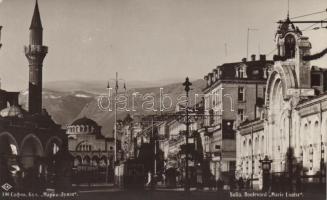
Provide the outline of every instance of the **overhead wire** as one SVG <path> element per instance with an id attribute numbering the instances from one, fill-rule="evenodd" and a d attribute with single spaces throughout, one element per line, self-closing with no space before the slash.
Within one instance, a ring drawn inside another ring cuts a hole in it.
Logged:
<path id="1" fill-rule="evenodd" d="M 289 19 L 295 19 L 299 18 L 313 15 L 322 13 L 327 12 L 327 9 L 325 9 L 325 10 L 317 12 L 306 14 L 294 17 L 293 17 Z"/>
<path id="2" fill-rule="evenodd" d="M 306 31 L 310 28 L 316 25 L 321 23 L 322 22 L 319 22 L 315 23 L 307 27 L 300 31 Z M 324 21 L 327 20 L 327 18 L 324 19 L 320 21 Z"/>

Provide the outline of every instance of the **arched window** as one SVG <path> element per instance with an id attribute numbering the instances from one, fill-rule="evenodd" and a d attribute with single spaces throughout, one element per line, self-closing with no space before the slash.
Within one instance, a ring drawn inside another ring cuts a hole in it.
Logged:
<path id="1" fill-rule="evenodd" d="M 252 155 L 252 149 L 253 151 L 252 147 L 253 149 L 252 145 L 252 141 L 253 140 L 249 139 L 248 146 L 248 153 L 251 157 Z"/>
<path id="2" fill-rule="evenodd" d="M 269 66 L 265 66 L 263 69 L 263 78 L 266 79 L 269 77 Z"/>
<path id="3" fill-rule="evenodd" d="M 313 169 L 314 163 L 313 165 L 314 161 L 314 150 L 312 144 L 310 144 L 309 151 L 310 156 L 309 157 L 310 160 L 309 161 L 310 165 L 309 163 L 309 170 L 312 171 Z"/>
<path id="4" fill-rule="evenodd" d="M 221 70 L 219 69 L 217 69 L 217 79 L 220 79 L 221 77 Z"/>
<path id="5" fill-rule="evenodd" d="M 255 139 L 255 148 L 254 146 L 255 150 L 255 153 L 258 154 L 259 154 L 260 150 L 259 145 L 259 139 L 257 136 Z"/>
<path id="6" fill-rule="evenodd" d="M 247 78 L 246 69 L 246 65 L 243 64 L 237 67 L 236 68 L 236 78 Z"/>
<path id="7" fill-rule="evenodd" d="M 241 153 L 242 151 L 243 156 L 247 155 L 246 154 L 246 138 L 243 142 L 243 147 Z"/>
<path id="8" fill-rule="evenodd" d="M 313 134 L 315 134 L 319 133 L 319 138 L 318 135 L 313 135 L 313 138 L 317 141 L 313 141 L 313 143 L 321 144 L 320 143 L 321 137 L 320 137 L 319 122 L 317 121 L 316 120 L 314 126 L 314 130 Z"/>
<path id="9" fill-rule="evenodd" d="M 53 145 L 52 152 L 54 156 L 59 150 L 59 146 L 55 143 L 53 143 Z"/>
<path id="10" fill-rule="evenodd" d="M 240 67 L 239 70 L 239 78 L 244 78 L 245 76 L 245 71 L 243 67 Z"/>
<path id="11" fill-rule="evenodd" d="M 290 34 L 285 37 L 285 57 L 288 58 L 294 58 L 295 56 L 295 47 L 296 43 L 295 38 L 293 35 Z"/>
<path id="12" fill-rule="evenodd" d="M 17 147 L 13 144 L 10 144 L 10 148 L 13 155 L 18 155 Z"/>

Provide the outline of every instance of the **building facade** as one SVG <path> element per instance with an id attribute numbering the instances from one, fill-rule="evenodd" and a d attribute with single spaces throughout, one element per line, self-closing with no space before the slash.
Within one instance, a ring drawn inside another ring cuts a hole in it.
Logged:
<path id="1" fill-rule="evenodd" d="M 257 121 L 251 121 L 243 123 L 239 127 L 237 139 L 237 174 L 245 178 L 256 178 L 253 182 L 258 188 L 262 187 L 262 172 L 259 160 L 266 156 L 272 161 L 271 166 L 271 171 L 274 175 L 279 177 L 284 176 L 293 181 L 297 177 L 302 177 L 298 182 L 308 183 L 313 182 L 322 181 L 321 173 L 325 173 L 325 167 L 326 156 L 325 152 L 326 144 L 327 119 L 326 70 L 311 65 L 310 61 L 320 56 L 310 54 L 311 44 L 308 38 L 302 35 L 301 31 L 287 18 L 278 28 L 276 36 L 277 48 L 278 53 L 274 57 L 274 65 L 269 75 L 266 86 L 265 105 L 261 119 Z"/>
<path id="2" fill-rule="evenodd" d="M 206 119 L 204 124 L 204 128 L 200 130 L 204 142 L 205 158 L 210 164 L 211 173 L 216 180 L 220 178 L 228 181 L 230 176 L 234 173 L 236 165 L 236 141 L 235 137 L 236 127 L 240 122 L 247 120 L 252 120 L 259 117 L 258 114 L 262 105 L 265 94 L 267 77 L 273 63 L 267 60 L 265 55 L 260 55 L 260 59 L 256 60 L 255 55 L 252 55 L 250 62 L 243 58 L 242 62 L 226 63 L 216 68 L 210 73 L 204 77 L 207 84 L 204 90 L 205 111 Z"/>
<path id="3" fill-rule="evenodd" d="M 66 133 L 68 136 L 68 146 L 69 150 L 74 157 L 74 166 L 77 167 L 82 165 L 100 167 L 104 167 L 108 164 L 113 162 L 113 158 L 114 144 L 113 138 L 105 138 L 101 132 L 101 128 L 94 120 L 84 117 L 74 121 L 72 124 L 67 127 Z"/>

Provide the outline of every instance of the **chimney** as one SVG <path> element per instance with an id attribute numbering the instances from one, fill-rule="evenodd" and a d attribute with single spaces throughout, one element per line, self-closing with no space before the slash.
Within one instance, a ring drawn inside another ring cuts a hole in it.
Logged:
<path id="1" fill-rule="evenodd" d="M 205 74 L 204 79 L 206 81 L 206 85 L 208 88 L 209 84 L 209 79 L 207 74 L 206 76 Z"/>
<path id="2" fill-rule="evenodd" d="M 266 55 L 262 54 L 260 56 L 260 61 L 265 61 L 266 59 Z"/>
<path id="3" fill-rule="evenodd" d="M 248 60 L 246 58 L 242 58 L 242 62 L 246 62 Z"/>
<path id="4" fill-rule="evenodd" d="M 254 55 L 253 53 L 251 56 L 251 61 L 255 61 L 256 57 L 255 53 Z"/>

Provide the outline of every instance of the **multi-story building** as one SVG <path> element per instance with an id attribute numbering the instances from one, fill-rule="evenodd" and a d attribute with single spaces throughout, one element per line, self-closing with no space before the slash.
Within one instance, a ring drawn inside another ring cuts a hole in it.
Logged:
<path id="1" fill-rule="evenodd" d="M 297 177 L 297 182 L 324 182 L 323 173 L 325 173 L 325 163 L 327 158 L 325 152 L 327 141 L 327 97 L 326 92 L 327 70 L 310 65 L 310 61 L 322 57 L 323 53 L 311 55 L 310 51 L 311 47 L 308 37 L 303 36 L 301 31 L 295 27 L 288 17 L 278 28 L 276 36 L 278 54 L 274 56 L 274 64 L 267 81 L 265 99 L 265 109 L 259 120 L 242 123 L 239 127 L 237 139 L 237 175 L 245 178 L 249 178 L 253 177 L 254 186 L 259 188 L 262 187 L 262 174 L 261 165 L 259 161 L 266 156 L 272 161 L 271 166 L 271 170 L 274 178 L 279 175 L 280 179 L 271 180 L 278 183 L 272 185 L 284 185 L 276 181 L 285 178 L 291 179 Z"/>
<path id="2" fill-rule="evenodd" d="M 263 103 L 263 99 L 265 94 L 267 77 L 273 62 L 266 60 L 265 55 L 261 55 L 257 61 L 254 54 L 248 62 L 245 58 L 240 62 L 226 63 L 216 67 L 213 71 L 204 77 L 207 84 L 203 91 L 204 92 L 205 110 L 206 119 L 204 124 L 204 128 L 200 131 L 204 141 L 203 145 L 206 152 L 206 159 L 210 164 L 211 173 L 216 179 L 220 178 L 228 180 L 231 173 L 235 170 L 236 162 L 235 128 L 237 124 L 245 120 L 252 120 L 258 117 L 258 112 Z"/>
<path id="3" fill-rule="evenodd" d="M 137 138 L 136 136 L 142 131 L 142 127 L 141 123 L 137 120 L 133 118 L 128 114 L 122 121 L 121 131 L 122 133 L 121 142 L 122 140 L 122 152 L 124 156 L 124 159 L 133 159 L 137 157 L 137 150 L 136 152 L 137 144 Z"/>
<path id="4" fill-rule="evenodd" d="M 154 161 L 152 156 L 155 155 L 157 164 L 155 171 L 152 167 L 145 167 L 151 170 L 151 173 L 166 174 L 167 180 L 170 179 L 167 183 L 169 186 L 172 183 L 185 178 L 185 152 L 181 151 L 186 142 L 186 136 L 185 138 L 186 128 L 185 113 L 182 108 L 173 113 L 167 113 L 159 115 L 139 116 L 134 116 L 132 120 L 128 123 L 123 123 L 123 136 L 122 140 L 123 144 L 123 149 L 126 155 L 130 154 L 129 151 L 133 145 L 134 157 L 125 157 L 128 159 L 143 159 L 142 157 L 148 158 L 145 162 L 146 166 L 154 165 L 155 167 Z M 198 130 L 202 125 L 203 107 L 203 103 L 201 101 L 190 109 L 189 144 L 195 149 L 200 145 L 195 145 L 195 136 L 194 132 Z M 193 153 L 190 154 L 189 167 L 190 173 L 193 179 L 195 178 L 195 170 L 194 169 L 195 161 L 193 157 Z M 162 167 L 158 165 L 163 162 L 165 163 Z M 126 141 L 126 148 L 124 148 L 124 144 Z M 144 148 L 149 151 L 145 153 Z M 183 106 L 179 104 L 178 108 Z M 170 172 L 174 172 L 172 176 Z"/>

